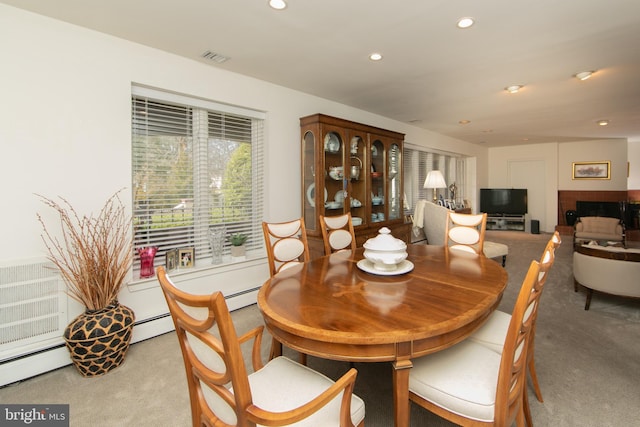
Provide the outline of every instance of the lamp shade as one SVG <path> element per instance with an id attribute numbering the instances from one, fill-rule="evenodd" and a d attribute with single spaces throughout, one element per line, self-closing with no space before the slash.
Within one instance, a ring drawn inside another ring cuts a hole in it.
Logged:
<path id="1" fill-rule="evenodd" d="M 428 172 L 428 173 L 424 183 L 424 188 L 433 188 L 433 202 L 436 203 L 437 199 L 436 189 L 441 188 L 445 188 L 447 187 L 446 183 L 442 174 L 439 170 L 435 170 Z"/>
<path id="2" fill-rule="evenodd" d="M 431 188 L 435 189 L 440 188 L 446 188 L 447 186 L 444 178 L 442 174 L 439 170 L 429 171 L 424 183 L 424 188 Z"/>

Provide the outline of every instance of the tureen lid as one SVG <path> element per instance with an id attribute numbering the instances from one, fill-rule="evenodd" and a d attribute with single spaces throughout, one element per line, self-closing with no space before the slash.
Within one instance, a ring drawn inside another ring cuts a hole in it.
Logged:
<path id="1" fill-rule="evenodd" d="M 363 246 L 365 249 L 369 249 L 385 251 L 394 250 L 401 250 L 406 249 L 407 244 L 403 241 L 392 236 L 390 231 L 388 227 L 384 227 L 379 230 L 379 234 L 374 238 L 369 239 L 365 242 Z"/>

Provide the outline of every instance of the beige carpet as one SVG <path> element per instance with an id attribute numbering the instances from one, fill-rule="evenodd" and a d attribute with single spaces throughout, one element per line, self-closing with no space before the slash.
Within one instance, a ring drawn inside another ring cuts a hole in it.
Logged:
<path id="1" fill-rule="evenodd" d="M 571 243 L 566 236 L 542 297 L 536 340 L 536 357 L 538 374 L 545 402 L 541 403 L 529 392 L 534 423 L 538 426 L 616 427 L 637 425 L 640 418 L 640 301 L 595 294 L 589 311 L 584 311 L 585 293 L 574 293 L 571 272 Z M 181 355 L 175 335 L 171 333 L 132 346 L 124 364 L 102 378 L 84 379 L 71 367 L 67 367 L 0 389 L 0 403 L 70 403 L 71 426 L 187 426 L 191 423 L 188 395 Z M 391 368 L 387 363 L 369 364 L 359 363 L 356 391 L 365 401 L 367 414 L 365 422 L 367 427 L 387 427 L 392 425 Z M 521 282 L 531 259 L 539 258 L 549 236 L 506 231 L 490 231 L 486 239 L 508 244 L 510 249 L 506 267 L 509 274 L 509 284 L 501 305 L 502 311 L 511 311 Z M 239 331 L 243 331 L 262 321 L 255 305 L 232 313 Z M 413 405 L 411 412 L 412 426 L 447 426 L 452 425 Z M 309 365 L 332 376 L 340 375 L 348 369 L 347 363 L 310 358 Z"/>

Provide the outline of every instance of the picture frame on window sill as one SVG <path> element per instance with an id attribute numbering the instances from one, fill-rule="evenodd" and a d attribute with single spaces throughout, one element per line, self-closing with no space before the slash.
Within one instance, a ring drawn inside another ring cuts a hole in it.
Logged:
<path id="1" fill-rule="evenodd" d="M 168 250 L 165 255 L 165 267 L 167 271 L 168 272 L 174 270 L 178 268 L 178 261 L 179 257 L 178 253 L 178 249 L 171 249 L 173 250 Z"/>
<path id="2" fill-rule="evenodd" d="M 180 269 L 187 269 L 195 267 L 195 250 L 192 246 L 188 248 L 180 248 L 178 251 L 178 260 Z"/>
<path id="3" fill-rule="evenodd" d="M 610 180 L 611 168 L 610 161 L 595 161 L 591 162 L 573 162 L 572 167 L 572 180 L 592 180 L 596 179 L 605 180 Z"/>

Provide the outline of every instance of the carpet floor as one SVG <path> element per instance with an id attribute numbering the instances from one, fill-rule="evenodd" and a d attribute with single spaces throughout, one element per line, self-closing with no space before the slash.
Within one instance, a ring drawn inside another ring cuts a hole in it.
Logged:
<path id="1" fill-rule="evenodd" d="M 529 392 L 533 421 L 538 426 L 620 427 L 638 425 L 640 418 L 640 301 L 595 293 L 589 311 L 584 311 L 585 291 L 573 292 L 571 237 L 563 235 L 564 241 L 556 254 L 556 259 L 542 296 L 537 328 L 535 360 L 544 403 L 537 402 L 530 386 Z M 169 333 L 131 346 L 125 364 L 106 375 L 91 379 L 84 379 L 70 366 L 0 388 L 0 403 L 70 404 L 70 426 L 92 426 L 187 426 L 191 424 L 188 393 L 181 354 L 175 334 Z M 507 231 L 488 231 L 486 239 L 509 245 L 506 269 L 509 274 L 508 286 L 499 308 L 507 313 L 511 311 L 530 261 L 539 258 L 550 235 Z M 393 414 L 390 363 L 355 363 L 358 373 L 355 392 L 366 402 L 366 427 L 388 427 L 393 425 Z M 254 305 L 232 312 L 239 333 L 263 322 L 258 308 Z M 448 426 L 453 425 L 412 404 L 411 426 Z M 349 368 L 349 364 L 309 357 L 309 366 L 336 378 Z M 263 342 L 268 345 L 270 338 L 266 335 Z M 268 348 L 264 345 L 265 361 Z"/>

